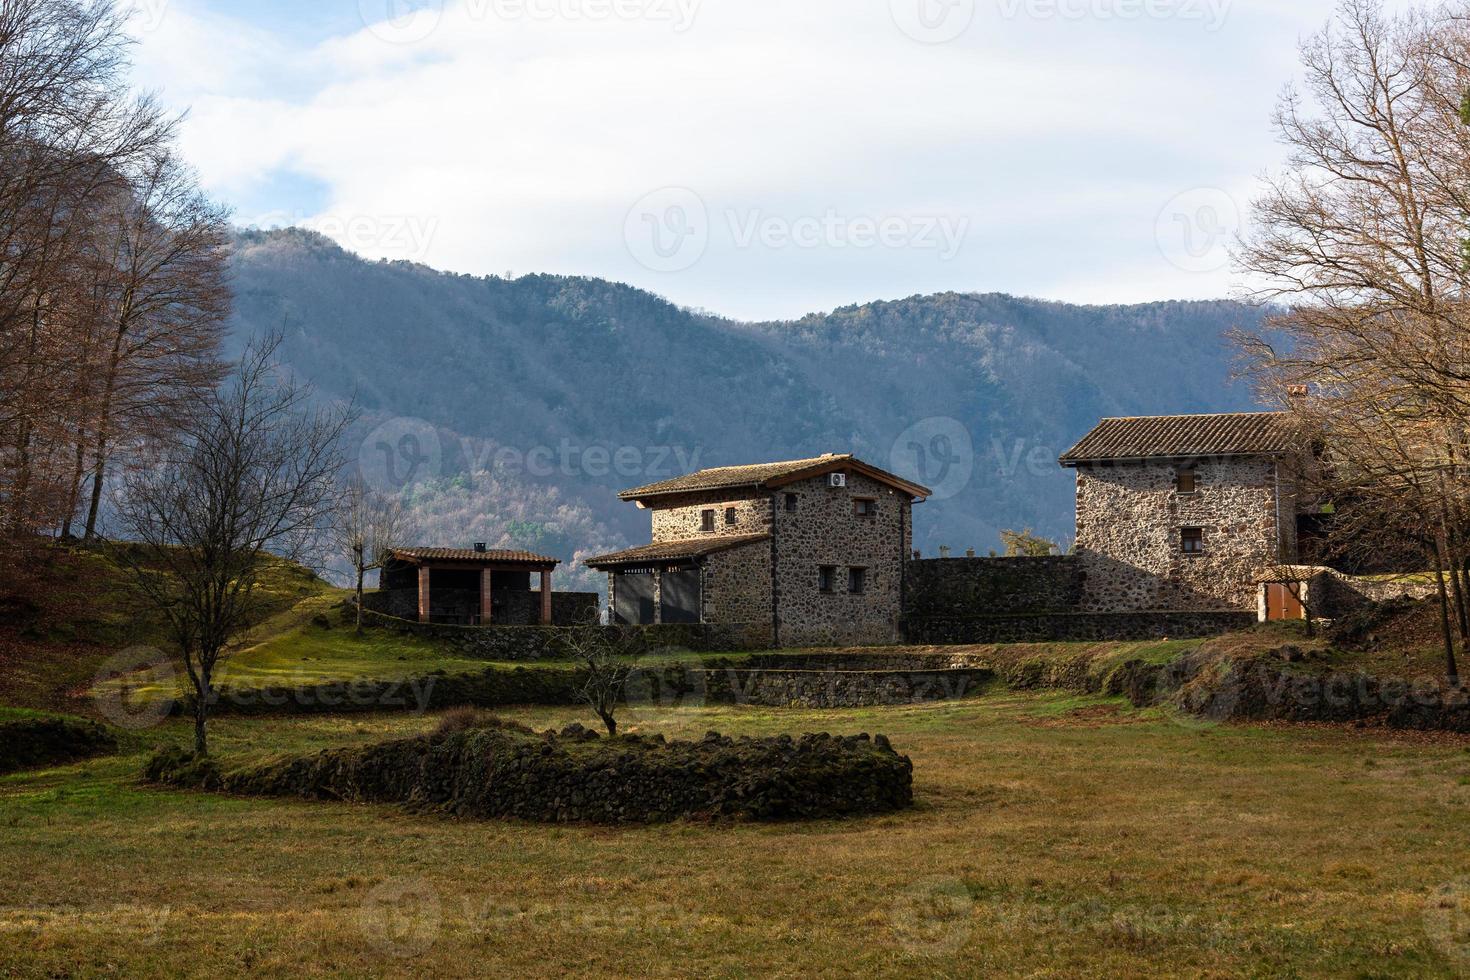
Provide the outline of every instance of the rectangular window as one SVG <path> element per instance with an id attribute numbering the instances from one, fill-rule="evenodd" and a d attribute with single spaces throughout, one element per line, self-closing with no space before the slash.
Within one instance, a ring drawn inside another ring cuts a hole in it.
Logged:
<path id="1" fill-rule="evenodd" d="M 1178 494 L 1191 494 L 1197 492 L 1197 474 L 1195 468 L 1180 468 L 1176 475 L 1176 486 Z"/>
<path id="2" fill-rule="evenodd" d="M 1200 555 L 1204 553 L 1204 533 L 1202 528 L 1184 528 L 1181 532 L 1181 552 L 1186 555 Z"/>
<path id="3" fill-rule="evenodd" d="M 737 509 L 733 507 L 725 509 L 725 524 L 728 526 L 735 526 L 738 522 L 738 518 Z"/>
<path id="4" fill-rule="evenodd" d="M 784 497 L 784 504 L 786 512 L 796 512 L 798 508 L 799 495 L 795 493 L 786 493 Z"/>
<path id="5" fill-rule="evenodd" d="M 877 515 L 877 500 L 869 498 L 857 498 L 853 500 L 854 508 L 854 515 L 861 517 L 871 517 Z"/>
<path id="6" fill-rule="evenodd" d="M 713 532 L 715 529 L 715 521 L 716 515 L 714 510 L 703 510 L 701 516 L 702 526 L 702 530 L 706 532 Z"/>
<path id="7" fill-rule="evenodd" d="M 821 566 L 819 570 L 819 590 L 823 593 L 831 593 L 835 592 L 835 583 L 837 571 L 836 566 Z"/>
<path id="8" fill-rule="evenodd" d="M 864 593 L 866 585 L 866 576 L 867 568 L 849 568 L 848 579 L 848 592 L 855 595 Z"/>

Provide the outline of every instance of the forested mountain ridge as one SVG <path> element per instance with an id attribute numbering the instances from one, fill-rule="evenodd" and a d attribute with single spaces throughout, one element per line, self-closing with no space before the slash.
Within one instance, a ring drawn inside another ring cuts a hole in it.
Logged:
<path id="1" fill-rule="evenodd" d="M 286 363 L 330 398 L 355 397 L 364 414 L 358 435 L 365 474 L 412 498 L 426 544 L 484 541 L 543 549 L 567 559 L 647 539 L 648 516 L 617 500 L 614 491 L 700 467 L 849 451 L 935 487 L 939 495 L 917 511 L 915 546 L 990 549 L 999 528 L 1028 526 L 1061 539 L 1072 533 L 1072 486 L 1055 459 L 1102 416 L 1228 410 L 1249 406 L 1248 392 L 1231 381 L 1227 329 L 1259 323 L 1259 310 L 1225 301 L 1086 307 L 992 294 L 948 293 L 852 306 L 787 322 L 743 323 L 680 308 L 646 291 L 602 280 L 541 274 L 512 279 L 445 274 L 414 264 L 364 261 L 309 231 L 240 232 L 233 255 L 236 343 L 261 331 L 282 331 Z"/>

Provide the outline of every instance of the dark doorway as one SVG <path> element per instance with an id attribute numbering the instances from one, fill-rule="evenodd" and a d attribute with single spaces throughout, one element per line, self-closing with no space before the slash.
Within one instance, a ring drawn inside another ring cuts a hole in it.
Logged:
<path id="1" fill-rule="evenodd" d="M 650 571 L 624 571 L 617 574 L 614 585 L 614 619 L 619 624 L 650 625 L 654 623 L 654 597 L 655 575 Z"/>
<path id="2" fill-rule="evenodd" d="M 661 593 L 662 609 L 662 623 L 700 623 L 701 578 L 698 567 L 663 572 Z"/>

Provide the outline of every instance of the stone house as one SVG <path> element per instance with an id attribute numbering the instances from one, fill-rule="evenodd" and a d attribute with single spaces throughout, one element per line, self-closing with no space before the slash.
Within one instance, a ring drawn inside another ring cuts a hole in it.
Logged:
<path id="1" fill-rule="evenodd" d="M 609 573 L 609 602 L 615 622 L 640 624 L 695 623 L 756 627 L 775 646 L 890 643 L 898 640 L 906 563 L 912 543 L 912 506 L 928 497 L 931 491 L 848 455 L 830 454 L 810 459 L 709 469 L 622 492 L 619 497 L 651 512 L 652 544 L 587 560 L 587 565 Z"/>
<path id="2" fill-rule="evenodd" d="M 1256 610 L 1273 570 L 1298 561 L 1298 505 L 1293 470 L 1299 458 L 1285 413 L 1253 413 L 1105 419 L 1059 460 L 1076 473 L 1076 552 L 1083 571 L 1082 611 L 1089 612 Z"/>

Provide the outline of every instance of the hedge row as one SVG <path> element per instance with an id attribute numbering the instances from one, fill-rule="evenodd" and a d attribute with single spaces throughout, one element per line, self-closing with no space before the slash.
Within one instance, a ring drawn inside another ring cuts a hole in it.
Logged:
<path id="1" fill-rule="evenodd" d="M 115 738 L 102 726 L 91 721 L 53 716 L 35 716 L 0 722 L 0 773 L 44 766 L 65 764 L 116 751 L 118 746 Z"/>
<path id="2" fill-rule="evenodd" d="M 178 748 L 160 750 L 147 764 L 145 778 L 165 785 L 254 796 L 403 804 L 411 809 L 475 818 L 513 818 L 539 822 L 654 823 L 684 818 L 758 820 L 827 818 L 894 811 L 912 805 L 912 762 L 895 752 L 885 737 L 812 735 L 730 739 L 711 732 L 700 742 L 665 742 L 661 736 L 603 738 L 574 724 L 566 730 L 538 735 L 507 728 L 483 728 L 332 750 L 228 771 L 211 757 L 197 758 Z"/>

